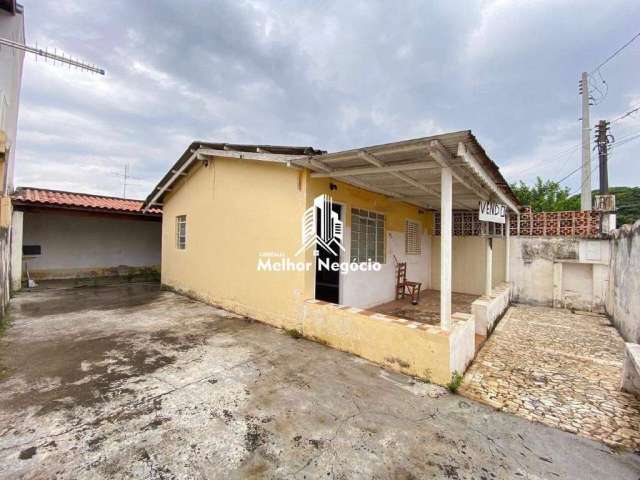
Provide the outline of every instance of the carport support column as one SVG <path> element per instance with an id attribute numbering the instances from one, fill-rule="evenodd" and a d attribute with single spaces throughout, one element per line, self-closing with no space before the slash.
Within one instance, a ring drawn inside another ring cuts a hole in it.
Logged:
<path id="1" fill-rule="evenodd" d="M 444 330 L 449 330 L 451 326 L 451 291 L 452 279 L 451 275 L 452 261 L 452 174 L 450 168 L 446 167 L 441 169 L 441 203 L 440 216 L 441 220 L 440 237 L 440 252 L 441 256 L 440 263 L 441 270 L 440 289 L 440 310 L 441 328 Z"/>
<path id="2" fill-rule="evenodd" d="M 504 271 L 505 282 L 508 283 L 510 282 L 510 267 L 509 263 L 510 257 L 510 217 L 509 213 L 506 214 L 505 233 L 505 273 Z"/>
<path id="3" fill-rule="evenodd" d="M 492 237 L 488 236 L 485 241 L 486 248 L 485 261 L 485 296 L 491 296 L 492 290 Z"/>

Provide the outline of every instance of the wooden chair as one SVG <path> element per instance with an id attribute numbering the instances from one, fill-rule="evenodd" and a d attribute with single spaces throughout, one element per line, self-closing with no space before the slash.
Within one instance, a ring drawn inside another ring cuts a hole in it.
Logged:
<path id="1" fill-rule="evenodd" d="M 411 301 L 414 306 L 418 304 L 421 286 L 420 282 L 407 281 L 406 276 L 407 265 L 405 261 L 397 264 L 396 291 L 396 300 L 403 298 L 407 295 L 411 295 Z"/>

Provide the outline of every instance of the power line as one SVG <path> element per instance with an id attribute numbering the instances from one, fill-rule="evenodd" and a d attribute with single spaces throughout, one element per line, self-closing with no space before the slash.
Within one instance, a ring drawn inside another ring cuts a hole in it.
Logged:
<path id="1" fill-rule="evenodd" d="M 612 148 L 616 146 L 620 146 L 631 141 L 635 140 L 636 138 L 640 138 L 640 132 L 635 132 L 637 133 L 630 134 L 621 138 L 616 141 L 611 143 L 610 145 Z M 582 164 L 576 168 L 569 173 L 561 179 L 556 182 L 556 183 L 560 184 L 566 180 L 577 172 L 582 168 Z M 597 166 L 591 171 L 593 172 Z"/>
<path id="2" fill-rule="evenodd" d="M 627 47 L 632 43 L 639 37 L 640 37 L 640 32 L 637 33 L 637 34 L 632 37 L 629 41 L 619 48 L 612 54 L 608 57 L 595 68 L 589 74 L 593 74 L 614 58 Z"/>
<path id="3" fill-rule="evenodd" d="M 640 105 L 636 107 L 620 116 L 615 119 L 610 122 L 613 123 L 614 123 L 623 119 L 627 117 L 640 110 Z"/>
<path id="4" fill-rule="evenodd" d="M 636 139 L 640 138 L 640 132 L 637 132 L 637 133 L 629 135 L 625 137 L 619 141 L 613 143 L 610 145 L 616 145 L 620 146 L 626 143 L 628 143 Z M 570 196 L 575 195 L 582 190 L 582 186 L 585 184 L 581 184 L 579 188 L 574 190 L 570 195 Z M 593 174 L 596 168 L 597 168 L 597 163 L 590 172 Z M 611 160 L 609 160 L 610 164 Z"/>

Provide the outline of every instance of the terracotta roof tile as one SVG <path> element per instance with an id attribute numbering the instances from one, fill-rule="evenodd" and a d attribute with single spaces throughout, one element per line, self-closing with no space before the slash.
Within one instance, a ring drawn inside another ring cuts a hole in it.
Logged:
<path id="1" fill-rule="evenodd" d="M 143 201 L 79 193 L 36 188 L 26 187 L 22 187 L 17 189 L 12 196 L 14 204 L 25 205 L 72 208 L 114 212 L 142 214 Z M 162 210 L 157 208 L 152 208 L 148 210 L 147 215 L 162 215 Z"/>

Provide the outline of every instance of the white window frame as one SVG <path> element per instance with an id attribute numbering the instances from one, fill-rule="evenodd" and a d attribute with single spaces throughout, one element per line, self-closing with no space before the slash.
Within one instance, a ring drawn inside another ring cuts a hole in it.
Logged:
<path id="1" fill-rule="evenodd" d="M 421 242 L 422 224 L 418 221 L 407 219 L 405 221 L 405 254 L 408 256 L 417 256 L 421 255 Z M 415 228 L 415 249 L 412 249 L 410 243 L 410 227 Z"/>
<path id="2" fill-rule="evenodd" d="M 351 261 L 359 263 L 366 262 L 370 260 L 373 262 L 386 263 L 386 215 L 378 212 L 359 208 L 351 208 L 351 234 L 350 257 Z M 361 230 L 362 224 L 360 219 L 366 219 L 366 227 L 374 227 L 363 232 Z M 370 255 L 371 248 L 373 248 L 373 254 Z"/>
<path id="3" fill-rule="evenodd" d="M 177 215 L 175 218 L 175 237 L 176 241 L 175 245 L 177 250 L 186 250 L 187 232 L 187 215 Z"/>

